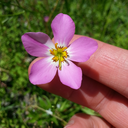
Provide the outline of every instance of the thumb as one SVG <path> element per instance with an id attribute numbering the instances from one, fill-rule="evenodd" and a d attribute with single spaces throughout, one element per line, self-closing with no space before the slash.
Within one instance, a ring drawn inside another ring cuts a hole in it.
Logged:
<path id="1" fill-rule="evenodd" d="M 95 116 L 91 116 L 81 113 L 74 115 L 70 120 L 66 126 L 63 128 L 95 128 L 93 127 L 98 128 L 112 128 L 112 126 L 107 122 L 103 119 Z"/>

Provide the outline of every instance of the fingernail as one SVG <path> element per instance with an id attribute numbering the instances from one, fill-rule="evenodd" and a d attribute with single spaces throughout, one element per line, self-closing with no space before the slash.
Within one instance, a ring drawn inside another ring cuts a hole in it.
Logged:
<path id="1" fill-rule="evenodd" d="M 74 120 L 69 121 L 68 124 L 63 128 L 68 128 L 72 125 L 74 124 Z"/>

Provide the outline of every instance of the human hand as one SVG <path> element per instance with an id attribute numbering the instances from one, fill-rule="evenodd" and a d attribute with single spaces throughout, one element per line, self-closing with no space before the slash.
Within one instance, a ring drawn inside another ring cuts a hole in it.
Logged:
<path id="1" fill-rule="evenodd" d="M 66 128 L 83 128 L 87 127 L 92 128 L 90 127 L 101 128 L 110 128 L 114 127 L 119 128 L 128 128 L 128 120 L 127 122 L 128 116 L 128 58 L 128 51 L 99 41 L 97 41 L 98 43 L 98 48 L 97 50 L 91 57 L 88 61 L 81 63 L 75 63 L 82 69 L 83 73 L 83 79 L 82 84 L 80 89 L 76 90 L 74 90 L 62 84 L 59 79 L 57 75 L 55 77 L 50 83 L 47 84 L 37 85 L 41 88 L 47 91 L 55 94 L 65 98 L 79 104 L 90 108 L 98 112 L 103 118 L 104 119 L 97 117 L 93 116 L 89 116 L 85 114 L 80 113 L 73 116 L 68 123 Z M 41 59 L 42 58 L 37 58 L 30 64 L 29 71 L 30 73 L 31 67 L 36 61 Z M 75 35 L 71 41 L 71 43 L 75 40 L 81 37 L 82 36 L 76 35 Z"/>

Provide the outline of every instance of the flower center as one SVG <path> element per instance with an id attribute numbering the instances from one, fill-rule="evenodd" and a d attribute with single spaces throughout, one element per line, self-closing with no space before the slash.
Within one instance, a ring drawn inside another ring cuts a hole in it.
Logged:
<path id="1" fill-rule="evenodd" d="M 59 46 L 61 47 L 57 46 L 58 44 L 57 42 L 55 45 L 55 49 L 50 49 L 50 54 L 54 55 L 55 56 L 51 59 L 55 62 L 59 61 L 59 68 L 61 71 L 62 63 L 62 62 L 66 61 L 64 62 L 68 62 L 64 59 L 68 57 L 68 55 L 67 51 L 64 51 L 68 48 L 67 47 L 63 47 Z"/>

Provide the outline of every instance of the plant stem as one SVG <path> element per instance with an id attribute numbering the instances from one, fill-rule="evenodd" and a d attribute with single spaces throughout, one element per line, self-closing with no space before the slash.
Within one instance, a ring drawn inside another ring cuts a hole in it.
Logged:
<path id="1" fill-rule="evenodd" d="M 56 115 L 52 114 L 50 114 L 50 115 L 63 122 L 65 126 L 67 123 L 67 122 L 61 118 Z M 32 106 L 28 106 L 31 107 L 36 108 L 42 111 L 47 113 L 48 112 L 44 109 L 36 105 L 30 105 Z"/>
<path id="2" fill-rule="evenodd" d="M 59 1 L 60 0 L 56 0 L 55 6 L 54 7 L 49 17 L 49 21 L 50 20 L 56 8 Z"/>
<path id="3" fill-rule="evenodd" d="M 0 72 L 3 72 L 1 71 L 8 73 L 9 73 L 9 71 L 5 69 L 1 68 L 0 67 Z"/>

